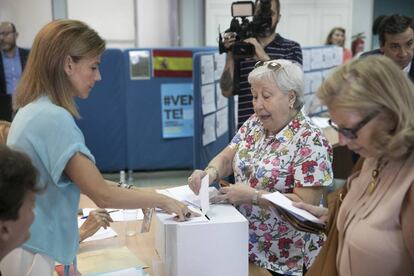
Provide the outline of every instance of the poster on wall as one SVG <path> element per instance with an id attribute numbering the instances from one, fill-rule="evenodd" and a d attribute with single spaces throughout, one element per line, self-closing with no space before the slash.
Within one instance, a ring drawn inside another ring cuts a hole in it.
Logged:
<path id="1" fill-rule="evenodd" d="M 174 78 L 174 77 L 191 78 L 192 76 L 192 51 L 186 50 L 161 50 L 153 49 L 153 73 L 154 77 L 163 77 Z"/>
<path id="2" fill-rule="evenodd" d="M 150 79 L 150 51 L 148 50 L 131 50 L 129 52 L 130 74 L 130 80 Z"/>
<path id="3" fill-rule="evenodd" d="M 161 102 L 162 132 L 163 138 L 168 139 L 172 138 L 193 137 L 193 92 L 192 83 L 183 83 L 179 84 L 161 84 Z"/>

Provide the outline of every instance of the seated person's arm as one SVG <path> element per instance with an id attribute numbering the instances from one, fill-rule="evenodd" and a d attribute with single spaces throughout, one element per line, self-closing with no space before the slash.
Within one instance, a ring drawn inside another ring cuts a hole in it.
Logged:
<path id="1" fill-rule="evenodd" d="M 110 222 L 113 222 L 112 218 L 111 218 L 109 213 L 104 209 L 95 209 L 90 212 L 87 219 L 85 221 L 81 226 L 79 229 L 79 242 L 83 242 L 82 241 L 96 233 L 101 227 L 105 228 L 109 226 Z"/>

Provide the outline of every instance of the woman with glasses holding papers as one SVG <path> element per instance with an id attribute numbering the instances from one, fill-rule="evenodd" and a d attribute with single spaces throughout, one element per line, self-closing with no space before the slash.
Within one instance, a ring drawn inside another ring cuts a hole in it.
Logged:
<path id="1" fill-rule="evenodd" d="M 338 131 L 340 144 L 361 155 L 365 160 L 362 169 L 349 178 L 345 187 L 348 193 L 338 193 L 339 207 L 328 205 L 329 210 L 339 210 L 329 215 L 330 227 L 327 245 L 322 249 L 321 254 L 307 275 L 320 276 L 351 275 L 355 276 L 376 275 L 390 276 L 395 275 L 403 276 L 413 275 L 414 269 L 414 118 L 414 86 L 404 72 L 391 60 L 383 56 L 372 56 L 353 61 L 335 71 L 322 85 L 317 94 L 322 103 L 327 105 L 331 118 L 331 126 Z M 313 206 L 299 202 L 296 206 L 307 210 L 319 217 L 327 219 L 327 209 Z M 332 261 L 328 262 L 322 256 L 336 256 Z"/>
<path id="2" fill-rule="evenodd" d="M 227 147 L 211 161 L 205 170 L 195 170 L 187 181 L 192 189 L 197 195 L 200 188 L 200 179 L 209 173 L 210 184 L 234 172 L 236 184 L 220 189 L 220 194 L 215 198 L 215 202 L 229 202 L 237 205 L 238 209 L 249 221 L 249 256 L 250 262 L 267 269 L 274 275 L 302 275 L 315 258 L 324 240 L 324 235 L 314 234 L 298 231 L 280 214 L 269 209 L 269 202 L 260 197 L 264 193 L 280 191 L 294 201 L 303 201 L 318 206 L 322 193 L 322 187 L 332 183 L 332 149 L 319 128 L 315 127 L 302 110 L 303 102 L 303 73 L 301 67 L 287 60 L 274 60 L 258 63 L 248 77 L 253 97 L 254 114 L 242 126 Z"/>
<path id="3" fill-rule="evenodd" d="M 85 144 L 84 136 L 76 124 L 74 118 L 80 118 L 75 102 L 75 98 L 86 99 L 96 82 L 101 79 L 99 66 L 105 47 L 105 42 L 97 33 L 83 22 L 75 20 L 55 20 L 44 26 L 35 37 L 30 55 L 25 69 L 16 91 L 15 106 L 18 110 L 8 134 L 7 144 L 23 151 L 29 156 L 39 173 L 39 186 L 46 190 L 36 198 L 35 219 L 30 229 L 31 237 L 22 246 L 4 258 L 0 266 L 1 271 L 6 275 L 44 276 L 53 275 L 55 261 L 68 265 L 75 262 L 75 258 L 79 245 L 77 214 L 81 191 L 101 208 L 116 208 L 129 209 L 159 207 L 170 213 L 175 213 L 179 221 L 184 221 L 190 212 L 187 206 L 166 196 L 150 191 L 128 190 L 111 184 L 104 179 L 95 165 L 93 156 Z"/>

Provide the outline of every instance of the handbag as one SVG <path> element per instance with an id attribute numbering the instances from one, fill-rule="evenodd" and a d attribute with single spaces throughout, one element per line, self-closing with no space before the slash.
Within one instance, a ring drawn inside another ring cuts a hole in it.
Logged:
<path id="1" fill-rule="evenodd" d="M 329 217 L 327 225 L 327 238 L 323 246 L 315 260 L 308 270 L 305 276 L 337 276 L 338 274 L 336 266 L 336 259 L 338 247 L 338 230 L 336 226 L 340 206 L 347 192 L 347 188 L 345 184 L 343 187 L 335 191 L 328 195 L 328 207 Z"/>

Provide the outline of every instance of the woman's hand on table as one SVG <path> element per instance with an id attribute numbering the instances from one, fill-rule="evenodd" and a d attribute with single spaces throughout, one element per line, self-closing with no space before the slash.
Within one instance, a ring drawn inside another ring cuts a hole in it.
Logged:
<path id="1" fill-rule="evenodd" d="M 80 242 L 91 236 L 97 232 L 101 227 L 107 228 L 110 224 L 110 222 L 113 222 L 112 218 L 111 218 L 109 213 L 104 209 L 95 209 L 90 212 L 87 218 L 80 228 L 79 230 Z"/>

